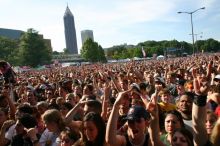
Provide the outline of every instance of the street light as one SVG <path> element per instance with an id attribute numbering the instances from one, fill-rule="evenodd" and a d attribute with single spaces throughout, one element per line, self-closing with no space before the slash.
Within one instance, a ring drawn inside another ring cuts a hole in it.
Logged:
<path id="1" fill-rule="evenodd" d="M 198 9 L 197 9 L 191 12 L 184 12 L 186 11 L 181 12 L 181 11 L 177 13 L 179 14 L 183 13 L 190 14 L 191 18 L 191 24 L 192 34 L 193 48 L 193 56 L 195 52 L 194 47 L 194 38 L 193 25 L 192 14 L 198 11 L 199 10 L 205 9 L 205 7 L 203 7 Z"/>
<path id="2" fill-rule="evenodd" d="M 198 46 L 197 37 L 199 34 L 201 39 L 202 38 L 203 32 L 199 32 L 201 33 L 195 33 L 197 34 L 194 33 L 195 38 L 196 37 L 195 41 L 196 39 L 195 43 L 196 41 L 196 53 L 200 52 L 197 50 L 199 50 Z M 188 34 L 191 35 L 193 34 Z"/>

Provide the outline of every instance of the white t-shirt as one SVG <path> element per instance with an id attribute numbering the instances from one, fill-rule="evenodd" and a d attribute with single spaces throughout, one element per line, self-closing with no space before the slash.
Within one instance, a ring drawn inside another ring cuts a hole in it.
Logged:
<path id="1" fill-rule="evenodd" d="M 16 131 L 15 126 L 16 128 L 16 124 L 13 124 L 8 130 L 5 134 L 5 138 L 11 141 L 13 137 L 17 134 Z"/>
<path id="2" fill-rule="evenodd" d="M 47 144 L 51 146 L 59 146 L 61 141 L 59 137 L 59 135 L 49 131 L 48 129 L 45 129 L 40 138 L 39 142 L 41 146 L 45 146 Z"/>

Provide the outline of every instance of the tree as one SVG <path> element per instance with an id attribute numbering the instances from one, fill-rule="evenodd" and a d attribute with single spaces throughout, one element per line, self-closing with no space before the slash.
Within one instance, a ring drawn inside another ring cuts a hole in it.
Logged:
<path id="1" fill-rule="evenodd" d="M 87 39 L 84 43 L 81 50 L 81 56 L 86 60 L 92 62 L 104 61 L 105 63 L 106 59 L 105 56 L 104 51 L 100 45 L 98 45 L 98 43 L 93 41 L 92 39 Z"/>
<path id="2" fill-rule="evenodd" d="M 18 45 L 18 41 L 17 40 L 13 40 L 5 37 L 0 37 L 0 57 L 1 59 L 9 62 L 14 65 L 16 62 L 14 57 L 13 57 L 17 52 Z"/>
<path id="3" fill-rule="evenodd" d="M 28 65 L 34 67 L 38 66 L 36 65 L 41 65 L 45 64 L 50 63 L 52 57 L 52 53 L 50 49 L 50 48 L 47 47 L 44 40 L 39 36 L 37 31 L 33 29 L 28 29 L 27 32 L 22 35 L 20 39 L 19 50 L 18 54 L 19 58 L 19 63 L 22 65 Z"/>
<path id="4" fill-rule="evenodd" d="M 63 51 L 64 54 L 69 54 L 69 50 L 66 48 L 64 48 Z"/>

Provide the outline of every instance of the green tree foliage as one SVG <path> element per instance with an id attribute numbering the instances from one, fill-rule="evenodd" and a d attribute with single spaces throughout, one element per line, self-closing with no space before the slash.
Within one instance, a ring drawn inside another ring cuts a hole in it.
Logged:
<path id="1" fill-rule="evenodd" d="M 105 56 L 104 51 L 100 45 L 98 45 L 98 43 L 93 41 L 92 39 L 87 39 L 84 43 L 81 50 L 81 56 L 86 60 L 92 62 L 106 62 L 106 60 Z"/>
<path id="2" fill-rule="evenodd" d="M 16 58 L 14 57 L 17 53 L 18 49 L 17 51 L 18 46 L 18 42 L 17 40 L 13 40 L 5 37 L 0 37 L 0 59 L 3 60 L 10 62 L 12 64 L 16 64 Z"/>
<path id="3" fill-rule="evenodd" d="M 38 66 L 36 65 L 41 65 L 45 64 L 50 63 L 52 57 L 51 55 L 52 53 L 49 47 L 48 49 L 47 47 L 44 40 L 38 34 L 38 32 L 33 29 L 28 29 L 27 32 L 22 35 L 20 39 L 19 50 L 18 55 L 19 59 L 19 63 L 22 65 L 28 65 L 34 67 Z"/>

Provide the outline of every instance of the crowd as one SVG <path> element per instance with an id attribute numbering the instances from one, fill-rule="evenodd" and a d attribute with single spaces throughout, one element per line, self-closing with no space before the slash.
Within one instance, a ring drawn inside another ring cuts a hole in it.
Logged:
<path id="1" fill-rule="evenodd" d="M 99 63 L 88 65 L 52 68 L 39 71 L 33 70 L 20 73 L 15 73 L 10 64 L 5 61 L 0 61 L 0 146 L 111 146 L 220 146 L 220 54 L 202 54 L 195 56 L 168 59 L 164 60 L 132 61 L 125 63 L 119 63 L 103 64 Z"/>

